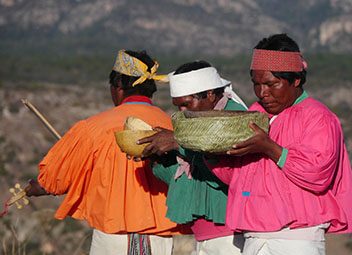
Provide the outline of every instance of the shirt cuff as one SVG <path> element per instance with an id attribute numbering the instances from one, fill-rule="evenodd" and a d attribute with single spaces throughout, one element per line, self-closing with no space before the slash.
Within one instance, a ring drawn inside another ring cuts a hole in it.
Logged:
<path id="1" fill-rule="evenodd" d="M 277 164 L 280 168 L 284 168 L 283 167 L 285 163 L 287 158 L 288 150 L 285 148 L 283 148 L 282 151 L 282 153 L 277 163 Z"/>

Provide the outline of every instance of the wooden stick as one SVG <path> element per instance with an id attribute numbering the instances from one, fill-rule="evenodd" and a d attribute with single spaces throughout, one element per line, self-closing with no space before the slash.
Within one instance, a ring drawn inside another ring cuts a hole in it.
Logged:
<path id="1" fill-rule="evenodd" d="M 39 111 L 39 110 L 26 99 L 21 99 L 22 103 L 27 106 L 27 108 L 33 112 L 40 120 L 46 127 L 58 140 L 61 139 L 61 136 L 54 128 L 46 119 Z"/>
<path id="2" fill-rule="evenodd" d="M 14 195 L 4 204 L 4 208 L 3 212 L 0 212 L 0 218 L 7 214 L 8 210 L 8 207 L 15 203 L 17 205 L 18 209 L 22 208 L 22 205 L 17 202 L 21 199 L 25 200 L 24 201 L 24 204 L 28 204 L 29 200 L 24 197 L 28 194 L 25 192 L 29 191 L 32 185 L 31 182 L 23 189 L 20 188 L 19 184 L 15 184 L 15 188 L 11 188 L 10 191 Z M 53 135 L 59 140 L 62 139 L 60 135 L 46 119 L 39 111 L 39 110 L 26 99 L 21 99 L 22 103 L 28 107 L 30 111 L 32 111 L 40 120 Z M 20 190 L 16 194 L 16 189 Z"/>

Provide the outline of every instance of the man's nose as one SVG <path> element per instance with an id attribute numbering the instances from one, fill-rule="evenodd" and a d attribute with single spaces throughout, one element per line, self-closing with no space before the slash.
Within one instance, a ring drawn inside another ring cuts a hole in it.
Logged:
<path id="1" fill-rule="evenodd" d="M 259 93 L 261 98 L 265 97 L 269 95 L 269 87 L 266 85 L 260 85 L 260 93 Z"/>

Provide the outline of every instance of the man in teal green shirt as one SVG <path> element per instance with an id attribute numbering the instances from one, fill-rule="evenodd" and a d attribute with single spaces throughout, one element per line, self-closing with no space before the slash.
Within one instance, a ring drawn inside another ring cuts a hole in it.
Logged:
<path id="1" fill-rule="evenodd" d="M 197 254 L 240 254 L 240 243 L 243 236 L 233 234 L 231 230 L 225 226 L 225 218 L 228 187 L 210 172 L 203 162 L 203 154 L 181 148 L 177 143 L 171 130 L 160 129 L 158 133 L 150 137 L 142 139 L 138 143 L 150 143 L 144 151 L 144 155 L 157 155 L 161 157 L 159 163 L 153 166 L 154 174 L 169 185 L 167 200 L 168 211 L 166 216 L 173 221 L 182 224 L 190 223 L 197 243 Z M 215 109 L 236 110 L 247 110 L 246 106 L 233 90 L 230 82 L 220 77 L 216 69 L 207 62 L 203 61 L 195 61 L 181 66 L 174 72 L 169 74 L 170 86 L 170 92 L 173 104 L 181 110 L 206 111 Z"/>

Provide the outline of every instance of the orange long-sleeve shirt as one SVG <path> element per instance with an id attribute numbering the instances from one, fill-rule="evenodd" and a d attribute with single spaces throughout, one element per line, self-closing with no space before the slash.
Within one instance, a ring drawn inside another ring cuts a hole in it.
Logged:
<path id="1" fill-rule="evenodd" d="M 165 217 L 166 211 L 166 198 L 167 186 L 153 175 L 148 162 L 135 162 L 126 158 L 126 154 L 122 153 L 115 141 L 114 132 L 122 130 L 125 119 L 129 116 L 134 116 L 143 120 L 153 126 L 159 126 L 170 129 L 172 125 L 168 115 L 155 106 L 136 104 L 124 104 L 91 117 L 76 124 L 67 132 L 63 138 L 56 143 L 39 165 L 39 172 L 38 180 L 41 186 L 51 194 L 67 194 L 56 213 L 55 218 L 62 219 L 69 215 L 77 219 L 85 219 L 92 227 L 107 233 L 124 233 L 137 232 L 143 234 L 172 235 L 189 232 L 188 228 L 182 227 L 172 222 Z"/>

